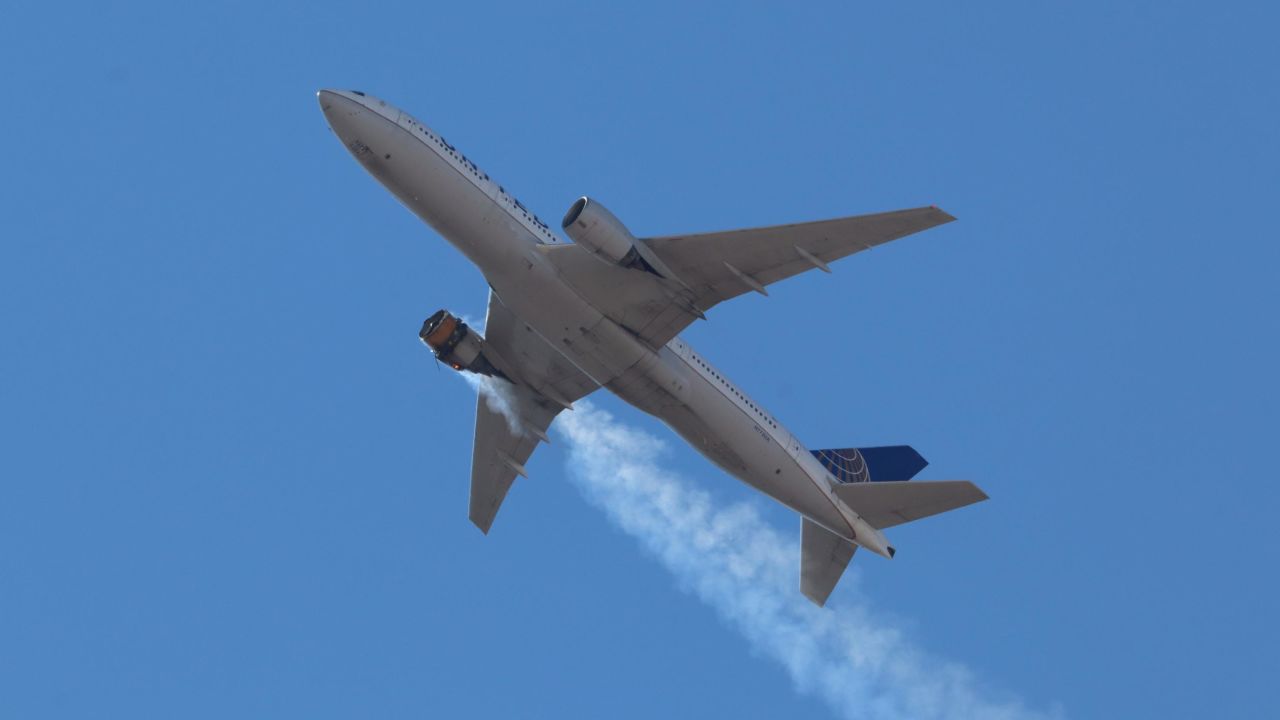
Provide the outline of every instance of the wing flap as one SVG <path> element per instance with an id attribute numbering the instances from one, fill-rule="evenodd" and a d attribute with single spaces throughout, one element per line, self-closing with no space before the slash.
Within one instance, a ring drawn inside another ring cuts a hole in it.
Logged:
<path id="1" fill-rule="evenodd" d="M 693 303 L 692 294 L 677 282 L 645 271 L 603 263 L 578 245 L 540 245 L 539 250 L 557 270 L 564 281 L 572 287 L 598 311 L 634 333 L 653 347 L 661 347 L 701 315 Z"/>
<path id="2" fill-rule="evenodd" d="M 543 396 L 567 406 L 596 389 L 598 384 L 566 359 L 504 305 L 499 297 L 491 289 L 484 333 L 487 351 L 492 351 L 494 363 L 515 382 L 528 386 Z"/>

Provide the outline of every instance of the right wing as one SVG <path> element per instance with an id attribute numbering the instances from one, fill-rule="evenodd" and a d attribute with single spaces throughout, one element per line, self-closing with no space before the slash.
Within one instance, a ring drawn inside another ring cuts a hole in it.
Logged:
<path id="1" fill-rule="evenodd" d="M 566 360 L 512 313 L 491 290 L 484 339 L 484 353 L 511 381 L 488 377 L 482 378 L 480 395 L 477 400 L 472 466 L 469 517 L 474 524 L 487 534 L 499 508 L 517 474 L 525 475 L 524 465 L 540 441 L 549 441 L 546 433 L 554 417 L 574 402 L 594 390 L 598 385 Z"/>
<path id="2" fill-rule="evenodd" d="M 487 535 L 498 510 L 517 474 L 527 477 L 524 465 L 561 409 L 558 405 L 542 400 L 526 386 L 516 385 L 497 379 L 486 379 L 477 398 L 471 477 L 469 519 Z"/>

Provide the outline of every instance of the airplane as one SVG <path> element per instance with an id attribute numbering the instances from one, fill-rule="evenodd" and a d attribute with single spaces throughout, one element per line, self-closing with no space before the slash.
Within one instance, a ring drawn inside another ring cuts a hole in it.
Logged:
<path id="1" fill-rule="evenodd" d="M 934 206 L 820 221 L 717 232 L 637 238 L 599 201 L 584 196 L 574 201 L 560 224 L 568 242 L 443 137 L 406 112 L 361 91 L 319 90 L 318 103 L 332 131 L 363 168 L 480 269 L 490 287 L 484 336 L 444 309 L 426 319 L 419 336 L 440 361 L 458 371 L 480 375 L 505 398 L 501 404 L 477 397 L 470 485 L 469 519 L 486 535 L 516 476 L 528 477 L 525 465 L 557 415 L 601 387 L 659 419 L 720 468 L 801 515 L 800 590 L 813 604 L 824 605 L 859 546 L 888 559 L 896 553 L 884 529 L 988 499 L 985 493 L 969 481 L 909 481 L 928 464 L 911 446 L 809 450 L 780 422 L 677 335 L 717 304 L 751 291 L 768 296 L 768 285 L 809 270 L 831 271 L 830 262 L 955 219 Z"/>

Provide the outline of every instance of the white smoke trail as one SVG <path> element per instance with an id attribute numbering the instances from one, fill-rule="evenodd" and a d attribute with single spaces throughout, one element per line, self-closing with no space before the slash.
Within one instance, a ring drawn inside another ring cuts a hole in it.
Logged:
<path id="1" fill-rule="evenodd" d="M 556 428 L 568 441 L 571 475 L 591 502 L 599 506 L 625 531 L 635 537 L 673 573 L 681 587 L 696 594 L 744 634 L 754 649 L 782 663 L 800 692 L 820 696 L 839 716 L 863 720 L 942 719 L 1034 720 L 1061 716 L 1060 712 L 1044 713 L 1030 710 L 1017 700 L 993 700 L 980 690 L 978 681 L 962 665 L 932 657 L 915 647 L 903 634 L 868 609 L 868 604 L 842 587 L 844 600 L 824 609 L 811 605 L 798 590 L 798 531 L 783 535 L 763 520 L 750 504 L 716 506 L 707 494 L 657 463 L 664 444 L 653 436 L 617 422 L 609 413 L 579 401 L 572 412 L 562 414 Z"/>
<path id="2" fill-rule="evenodd" d="M 489 409 L 503 416 L 507 423 L 509 428 L 513 435 L 523 435 L 525 431 L 519 415 L 515 408 L 516 404 L 514 393 L 514 387 L 511 383 L 497 378 L 461 371 L 457 374 L 483 397 Z"/>
<path id="3" fill-rule="evenodd" d="M 514 393 L 514 386 L 506 381 L 496 378 L 458 370 L 457 375 L 483 397 L 489 409 L 501 415 L 506 421 L 513 435 L 523 435 L 525 431 L 516 407 L 517 403 Z M 461 313 L 459 319 L 482 336 L 486 326 L 485 320 L 478 320 L 470 314 Z"/>

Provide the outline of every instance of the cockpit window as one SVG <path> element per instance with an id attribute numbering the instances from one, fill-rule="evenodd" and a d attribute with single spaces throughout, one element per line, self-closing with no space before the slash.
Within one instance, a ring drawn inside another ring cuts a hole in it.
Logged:
<path id="1" fill-rule="evenodd" d="M 356 95 L 363 97 L 365 96 L 365 93 L 361 91 L 356 90 L 352 90 L 351 92 Z"/>

